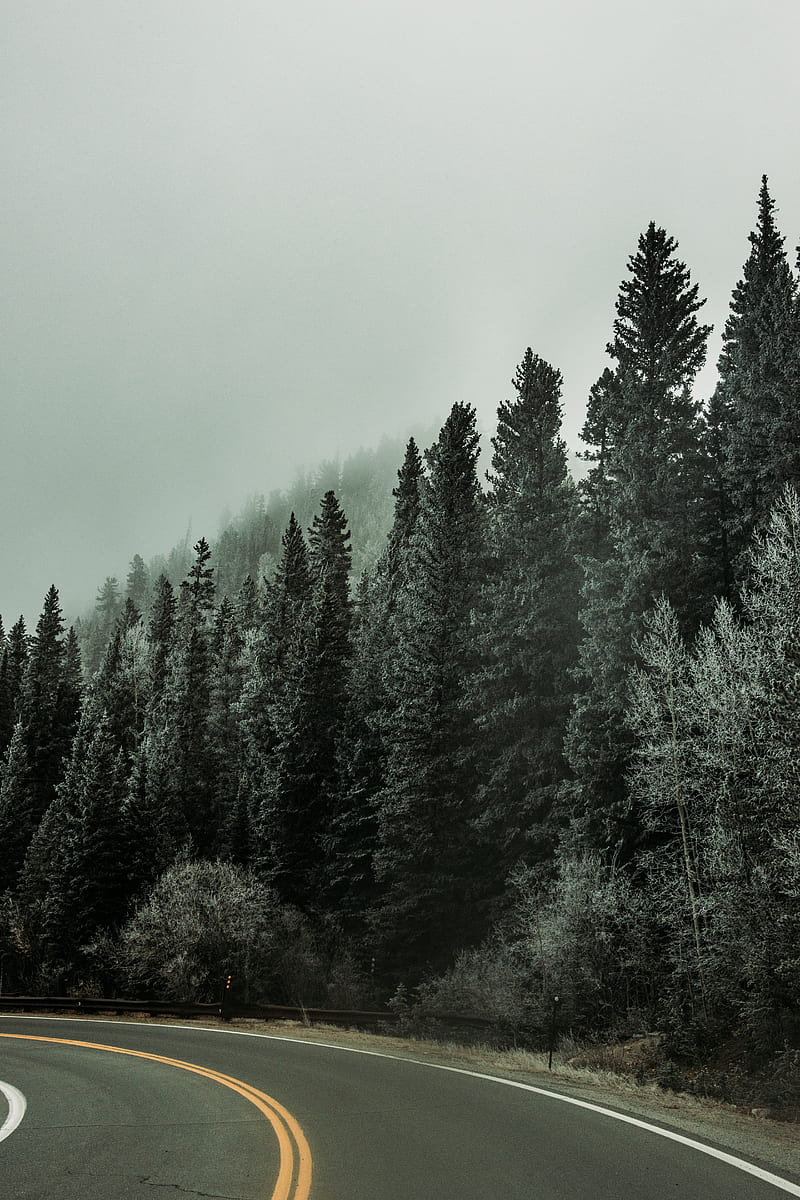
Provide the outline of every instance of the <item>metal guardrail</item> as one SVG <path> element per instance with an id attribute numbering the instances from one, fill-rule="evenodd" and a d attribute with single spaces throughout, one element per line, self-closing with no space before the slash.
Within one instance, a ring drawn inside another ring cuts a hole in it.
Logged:
<path id="1" fill-rule="evenodd" d="M 36 997 L 5 994 L 0 997 L 0 1012 L 43 1012 L 111 1013 L 121 1015 L 140 1013 L 152 1016 L 177 1016 L 186 1018 L 215 1017 L 228 1021 L 236 1016 L 267 1021 L 274 1020 L 294 1020 L 310 1023 L 356 1026 L 394 1025 L 400 1021 L 400 1014 L 389 1010 L 379 1011 L 335 1010 L 294 1006 L 243 1004 L 226 998 L 218 1003 L 163 1002 L 105 998 L 73 997 Z M 492 1028 L 495 1023 L 487 1018 L 457 1014 L 429 1013 L 427 1017 L 444 1023 Z"/>

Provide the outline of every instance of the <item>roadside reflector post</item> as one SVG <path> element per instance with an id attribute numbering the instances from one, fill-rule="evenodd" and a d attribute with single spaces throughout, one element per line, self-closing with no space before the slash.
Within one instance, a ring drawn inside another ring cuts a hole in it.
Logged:
<path id="1" fill-rule="evenodd" d="M 220 1015 L 223 1021 L 230 1021 L 229 1008 L 232 978 L 232 976 L 229 972 L 224 978 L 220 1007 Z"/>
<path id="2" fill-rule="evenodd" d="M 548 1070 L 552 1070 L 552 1060 L 555 1043 L 556 1027 L 556 1012 L 559 1001 L 559 995 L 554 995 L 552 1001 L 551 1015 L 549 1035 L 549 1043 Z"/>

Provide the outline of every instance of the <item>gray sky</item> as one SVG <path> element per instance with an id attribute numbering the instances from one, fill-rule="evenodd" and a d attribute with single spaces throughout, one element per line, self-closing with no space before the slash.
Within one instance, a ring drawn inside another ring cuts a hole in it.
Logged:
<path id="1" fill-rule="evenodd" d="M 588 389 L 603 368 L 618 287 L 639 234 L 653 218 L 676 238 L 716 327 L 708 355 L 714 364 L 730 295 L 747 254 L 761 174 L 767 172 L 789 248 L 800 240 L 799 77 L 796 58 L 800 21 L 798 0 L 631 0 L 475 3 L 470 0 L 284 0 L 0 0 L 0 145 L 3 167 L 0 471 L 0 611 L 8 627 L 22 610 L 33 625 L 52 581 L 69 613 L 86 607 L 106 574 L 125 575 L 130 557 L 167 551 L 187 528 L 213 539 L 225 505 L 236 511 L 249 493 L 285 486 L 298 468 L 444 418 L 455 400 L 474 403 L 487 433 L 527 344 L 565 375 L 566 439 L 577 447 Z"/>

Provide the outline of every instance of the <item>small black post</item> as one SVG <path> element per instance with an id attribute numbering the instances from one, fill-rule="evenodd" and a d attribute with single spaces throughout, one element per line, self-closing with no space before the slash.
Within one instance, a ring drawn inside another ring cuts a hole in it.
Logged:
<path id="1" fill-rule="evenodd" d="M 559 1001 L 559 995 L 554 995 L 552 1001 L 551 1016 L 549 1036 L 549 1045 L 548 1070 L 552 1070 L 552 1059 L 555 1042 L 556 1026 L 556 1007 Z"/>
<path id="2" fill-rule="evenodd" d="M 225 976 L 225 982 L 223 987 L 220 1008 L 220 1016 L 223 1021 L 230 1021 L 231 1017 L 227 1013 L 227 1006 L 230 999 L 230 993 L 232 977 L 230 973 Z"/>

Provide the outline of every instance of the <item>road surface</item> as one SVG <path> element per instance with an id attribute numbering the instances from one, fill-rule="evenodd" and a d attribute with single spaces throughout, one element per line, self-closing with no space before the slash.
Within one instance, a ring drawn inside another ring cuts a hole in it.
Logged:
<path id="1" fill-rule="evenodd" d="M 780 1183 L 763 1163 L 760 1175 L 635 1122 L 542 1091 L 457 1071 L 309 1042 L 192 1028 L 96 1021 L 3 1016 L 0 1021 L 0 1190 L 3 1200 L 148 1200 L 154 1197 L 212 1197 L 241 1200 L 521 1200 L 771 1200 L 800 1195 L 800 1174 Z"/>

